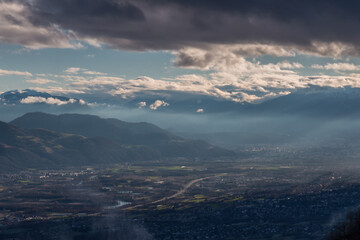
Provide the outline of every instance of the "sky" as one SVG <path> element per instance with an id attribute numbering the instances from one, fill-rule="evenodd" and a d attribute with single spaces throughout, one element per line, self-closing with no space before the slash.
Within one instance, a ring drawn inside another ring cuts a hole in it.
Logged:
<path id="1" fill-rule="evenodd" d="M 166 0 L 28 0 L 0 0 L 0 92 L 18 89 L 32 89 L 57 95 L 90 94 L 129 99 L 144 95 L 158 94 L 162 95 L 177 94 L 207 96 L 226 101 L 256 103 L 314 86 L 340 88 L 347 87 L 360 88 L 360 60 L 359 33 L 360 18 L 357 10 L 360 6 L 358 1 L 319 0 L 315 1 L 275 0 Z M 153 107 L 168 106 L 160 97 Z M 139 102 L 139 106 L 144 106 L 145 102 Z"/>

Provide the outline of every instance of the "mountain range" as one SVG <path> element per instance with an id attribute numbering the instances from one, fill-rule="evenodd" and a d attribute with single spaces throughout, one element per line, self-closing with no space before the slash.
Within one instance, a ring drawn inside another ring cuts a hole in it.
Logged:
<path id="1" fill-rule="evenodd" d="M 110 105 L 124 107 L 130 109 L 135 109 L 139 108 L 139 103 L 147 103 L 143 108 L 152 111 L 148 106 L 158 100 L 166 102 L 166 106 L 160 107 L 155 111 L 170 113 L 186 113 L 193 114 L 219 113 L 230 112 L 242 115 L 263 115 L 267 116 L 278 115 L 303 115 L 317 117 L 331 117 L 355 115 L 360 113 L 358 106 L 360 103 L 360 88 L 354 88 L 346 87 L 342 88 L 316 87 L 301 89 L 288 95 L 272 98 L 259 103 L 249 103 L 245 102 L 241 103 L 206 95 L 186 93 L 180 93 L 172 91 L 166 92 L 148 94 L 136 95 L 131 98 L 123 98 L 120 96 L 103 96 L 74 94 L 74 96 L 56 96 L 45 93 L 27 89 L 20 91 L 18 90 L 10 91 L 0 94 L 0 109 L 7 112 L 17 108 L 21 110 L 22 114 L 31 111 L 43 111 L 52 113 L 79 112 L 85 113 L 90 111 L 91 107 L 91 103 L 98 103 L 92 110 L 97 111 L 96 106 Z M 49 99 L 55 99 L 55 101 L 45 101 Z M 25 110 L 24 105 L 26 106 L 27 111 Z"/>
<path id="2" fill-rule="evenodd" d="M 336 117 L 352 116 L 360 114 L 360 110 L 358 106 L 360 105 L 360 88 L 326 88 L 314 87 L 312 88 L 299 90 L 291 94 L 272 99 L 259 104 L 255 104 L 247 105 L 242 111 L 243 113 L 261 115 L 299 115 L 315 117 L 338 118 Z"/>
<path id="3" fill-rule="evenodd" d="M 59 133 L 42 129 L 23 129 L 0 121 L 0 130 L 1 134 L 0 141 L 0 168 L 2 172 L 31 168 L 48 168 L 68 166 L 78 166 L 85 165 L 114 163 L 123 161 L 142 160 L 151 159 L 157 156 L 157 153 L 143 147 L 133 147 L 125 146 L 101 137 L 88 138 L 79 135 Z"/>
<path id="4" fill-rule="evenodd" d="M 232 152 L 209 144 L 199 140 L 187 140 L 176 136 L 154 125 L 147 123 L 129 123 L 114 119 L 103 119 L 97 116 L 76 114 L 53 115 L 42 113 L 29 113 L 9 123 L 0 122 L 0 171 L 7 171 L 30 168 L 44 168 L 78 166 L 86 166 L 96 164 L 107 164 L 114 163 L 144 161 L 165 158 L 183 157 L 196 158 L 227 156 L 234 154 Z"/>

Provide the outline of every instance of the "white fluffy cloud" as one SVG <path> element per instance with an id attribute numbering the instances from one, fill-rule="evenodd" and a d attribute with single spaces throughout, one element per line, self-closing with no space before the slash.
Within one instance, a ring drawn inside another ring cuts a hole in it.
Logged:
<path id="1" fill-rule="evenodd" d="M 352 63 L 327 63 L 326 65 L 322 65 L 316 64 L 312 65 L 312 68 L 317 69 L 331 70 L 338 71 L 359 71 L 360 69 L 360 65 L 356 65 Z"/>
<path id="2" fill-rule="evenodd" d="M 291 63 L 287 61 L 282 61 L 284 62 L 281 62 L 277 64 L 276 65 L 283 69 L 300 69 L 305 67 L 301 64 L 297 62 L 295 62 Z"/>
<path id="3" fill-rule="evenodd" d="M 145 76 L 129 79 L 108 75 L 94 75 L 78 74 L 91 69 L 71 68 L 64 71 L 70 74 L 58 75 L 51 76 L 65 82 L 63 87 L 38 88 L 34 89 L 51 93 L 104 94 L 119 96 L 125 99 L 148 94 L 166 98 L 165 97 L 173 92 L 182 93 L 187 93 L 210 96 L 237 102 L 257 102 L 283 95 L 289 94 L 294 91 L 312 86 L 331 87 L 360 87 L 360 75 L 353 72 L 359 69 L 358 65 L 347 63 L 329 63 L 324 65 L 314 66 L 319 69 L 326 69 L 348 71 L 348 74 L 340 74 L 336 76 L 319 75 L 309 76 L 302 76 L 297 70 L 305 67 L 301 63 L 286 61 L 263 64 L 256 60 L 247 58 L 235 53 L 233 49 L 227 51 L 224 46 L 221 50 L 212 51 L 204 49 L 188 49 L 185 56 L 190 59 L 186 64 L 182 61 L 182 66 L 199 70 L 197 74 L 182 75 L 169 79 L 156 79 Z M 159 107 L 167 106 L 166 102 L 159 100 L 148 107 L 155 110 Z M 147 107 L 146 102 L 139 102 L 138 107 Z"/>
<path id="4" fill-rule="evenodd" d="M 87 69 L 83 68 L 73 67 L 69 67 L 71 68 L 67 68 L 64 72 L 68 74 L 77 74 L 94 75 L 105 75 L 107 74 L 95 71 L 91 71 Z"/>
<path id="5" fill-rule="evenodd" d="M 82 69 L 83 68 L 72 67 L 71 68 L 67 68 L 67 69 L 63 71 L 66 73 L 71 74 L 75 74 L 79 73 Z"/>
<path id="6" fill-rule="evenodd" d="M 37 78 L 35 79 L 27 80 L 26 82 L 38 84 L 42 85 L 43 84 L 54 83 L 57 81 L 41 78 Z"/>
<path id="7" fill-rule="evenodd" d="M 156 101 L 148 107 L 152 110 L 156 110 L 160 107 L 166 107 L 170 105 L 171 104 L 169 104 L 166 102 L 162 100 L 156 100 Z"/>
<path id="8" fill-rule="evenodd" d="M 288 63 L 272 64 L 262 64 L 258 62 L 250 62 L 243 58 L 235 58 L 228 61 L 220 59 L 214 65 L 210 73 L 181 75 L 173 79 L 155 79 L 144 76 L 132 79 L 126 79 L 118 77 L 102 76 L 82 76 L 66 75 L 62 76 L 68 85 L 67 88 L 52 87 L 47 90 L 38 88 L 34 89 L 51 93 L 63 93 L 67 94 L 74 93 L 97 93 L 121 96 L 123 98 L 130 98 L 144 94 L 159 94 L 164 93 L 163 97 L 170 92 L 180 92 L 211 96 L 232 101 L 241 102 L 256 102 L 283 95 L 289 94 L 297 89 L 306 88 L 310 86 L 347 87 L 358 87 L 360 82 L 360 76 L 355 75 L 343 76 L 328 76 L 324 75 L 312 76 L 301 76 L 297 72 L 287 69 L 282 69 L 281 66 Z M 160 99 L 157 104 L 152 104 L 148 107 L 155 110 L 161 102 Z M 137 104 L 140 107 L 145 107 L 145 102 Z"/>
<path id="9" fill-rule="evenodd" d="M 245 57 L 254 57 L 264 55 L 269 55 L 285 57 L 286 56 L 295 56 L 295 52 L 290 49 L 283 47 L 274 45 L 254 44 L 235 44 L 231 45 L 207 45 L 202 48 L 187 47 L 174 52 L 176 58 L 174 62 L 175 66 L 192 69 L 196 69 L 207 70 L 214 68 L 219 64 L 219 60 L 223 61 L 220 65 L 225 63 L 231 65 L 234 59 L 242 59 Z"/>
<path id="10" fill-rule="evenodd" d="M 15 71 L 7 70 L 0 69 L 0 76 L 5 75 L 11 75 L 24 76 L 28 76 L 28 77 L 32 76 L 32 74 L 28 72 Z"/>
<path id="11" fill-rule="evenodd" d="M 185 47 L 173 52 L 176 57 L 174 61 L 175 66 L 192 69 L 210 70 L 210 69 L 214 68 L 220 58 L 221 59 L 231 65 L 233 59 L 241 58 L 256 57 L 266 55 L 281 57 L 294 57 L 298 54 L 302 54 L 316 56 L 337 58 L 341 58 L 345 56 L 356 56 L 360 55 L 360 50 L 355 46 L 342 43 L 332 42 L 328 43 L 322 42 L 312 42 L 312 44 L 305 46 L 280 45 L 256 43 L 250 44 L 206 44 L 200 47 Z M 290 63 L 288 60 L 277 64 L 280 68 L 289 69 L 298 69 L 303 68 L 303 65 L 299 63 Z"/>
<path id="12" fill-rule="evenodd" d="M 60 87 L 56 87 L 50 86 L 52 87 L 43 88 L 37 87 L 33 87 L 29 89 L 31 89 L 40 92 L 45 92 L 51 94 L 85 94 L 85 91 L 76 89 L 66 88 Z"/>
<path id="13" fill-rule="evenodd" d="M 147 103 L 143 101 L 144 102 L 140 102 L 136 105 L 140 108 L 146 107 Z"/>
<path id="14" fill-rule="evenodd" d="M 57 105 L 59 106 L 68 104 L 72 104 L 78 102 L 78 100 L 74 99 L 70 99 L 66 101 L 51 97 L 48 98 L 36 96 L 28 96 L 28 97 L 21 100 L 20 102 L 24 104 L 25 104 L 44 103 L 52 105 Z M 81 103 L 82 105 L 86 103 L 82 100 L 82 101 L 78 103 Z"/>

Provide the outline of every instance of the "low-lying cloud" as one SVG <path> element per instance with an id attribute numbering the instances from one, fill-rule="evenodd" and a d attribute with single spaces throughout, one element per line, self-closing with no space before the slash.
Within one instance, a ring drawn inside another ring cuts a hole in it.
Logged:
<path id="1" fill-rule="evenodd" d="M 95 71 L 91 71 L 87 69 L 83 68 L 73 67 L 69 67 L 71 68 L 67 68 L 64 72 L 64 73 L 69 74 L 73 74 L 77 75 L 78 74 L 95 75 L 108 75 L 105 73 L 103 73 Z"/>
<path id="2" fill-rule="evenodd" d="M 37 79 L 26 80 L 26 82 L 37 84 L 41 85 L 51 83 L 56 83 L 56 81 L 42 78 L 35 78 Z"/>
<path id="3" fill-rule="evenodd" d="M 52 97 L 47 98 L 43 97 L 35 96 L 29 96 L 20 100 L 20 103 L 25 104 L 43 103 L 47 104 L 60 106 L 62 105 L 78 103 L 82 105 L 84 105 L 86 104 L 84 100 L 71 99 L 67 100 L 63 100 Z"/>
<path id="4" fill-rule="evenodd" d="M 0 76 L 7 75 L 11 75 L 22 76 L 31 77 L 32 75 L 32 74 L 28 72 L 16 71 L 8 70 L 0 69 Z"/>
<path id="5" fill-rule="evenodd" d="M 328 63 L 325 65 L 320 65 L 318 64 L 312 65 L 312 68 L 317 69 L 331 70 L 338 71 L 360 71 L 360 65 L 356 65 L 352 63 Z"/>
<path id="6" fill-rule="evenodd" d="M 170 104 L 162 100 L 156 100 L 156 101 L 148 107 L 152 110 L 156 110 L 160 107 L 166 107 L 170 105 Z"/>
<path id="7" fill-rule="evenodd" d="M 224 52 L 221 54 L 213 55 L 210 59 L 194 61 L 192 68 L 202 71 L 202 73 L 182 75 L 168 79 L 156 79 L 145 76 L 129 79 L 121 77 L 106 75 L 69 74 L 49 76 L 49 77 L 63 82 L 63 86 L 50 86 L 46 88 L 33 87 L 32 89 L 42 92 L 47 92 L 53 94 L 76 94 L 80 96 L 83 94 L 89 94 L 114 96 L 119 96 L 124 99 L 131 99 L 136 97 L 140 101 L 136 105 L 141 108 L 146 107 L 146 99 L 141 99 L 141 96 L 147 96 L 154 95 L 162 97 L 170 96 L 174 92 L 208 96 L 220 99 L 237 102 L 259 102 L 280 96 L 289 94 L 300 89 L 307 88 L 313 86 L 338 88 L 349 87 L 360 88 L 360 75 L 355 72 L 349 72 L 343 75 L 317 75 L 303 76 L 296 71 L 303 68 L 303 65 L 297 62 L 284 61 L 276 63 L 263 64 L 257 61 L 251 61 L 235 55 Z M 357 69 L 357 65 L 347 64 L 329 64 L 325 65 L 321 65 L 320 70 L 325 69 L 332 69 L 338 71 L 348 69 Z M 153 105 L 149 103 L 150 108 L 157 109 L 157 104 Z M 191 56 L 195 59 L 199 57 L 198 52 L 196 52 L 195 56 Z M 38 82 L 35 78 L 34 82 Z"/>

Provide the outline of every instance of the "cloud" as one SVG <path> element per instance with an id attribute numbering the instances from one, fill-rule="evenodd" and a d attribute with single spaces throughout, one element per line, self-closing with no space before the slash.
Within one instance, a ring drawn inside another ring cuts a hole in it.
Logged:
<path id="1" fill-rule="evenodd" d="M 32 87 L 34 88 L 29 88 L 31 89 L 39 92 L 43 92 L 51 94 L 85 94 L 85 91 L 76 89 L 65 88 L 61 87 L 46 87 L 48 88 Z"/>
<path id="2" fill-rule="evenodd" d="M 219 49 L 204 50 L 192 49 L 185 54 L 190 58 L 195 60 L 192 62 L 188 61 L 185 67 L 202 70 L 211 70 L 206 79 L 207 85 L 211 85 L 216 88 L 210 91 L 215 95 L 235 101 L 248 101 L 252 102 L 262 99 L 266 97 L 270 97 L 269 92 L 276 95 L 276 89 L 294 89 L 305 86 L 301 81 L 303 77 L 294 72 L 283 68 L 294 69 L 304 67 L 298 63 L 281 62 L 276 64 L 262 64 L 259 62 L 249 61 L 244 58 L 233 53 L 232 49 L 228 50 L 225 46 Z M 257 92 L 256 94 L 250 94 L 250 92 Z M 211 56 L 205 58 L 200 56 Z M 262 92 L 261 96 L 257 93 Z M 178 61 L 178 66 L 180 65 Z"/>
<path id="3" fill-rule="evenodd" d="M 145 16 L 142 10 L 137 6 L 131 2 L 127 1 L 103 0 L 74 0 L 70 1 L 56 0 L 50 1 L 44 0 L 28 0 L 30 11 L 35 15 L 34 22 L 40 26 L 52 24 L 59 26 L 64 30 L 72 33 L 72 39 L 85 42 L 95 47 L 99 47 L 103 44 L 114 46 L 119 44 L 121 41 L 126 42 L 127 40 L 124 32 L 132 28 L 131 24 L 139 22 L 145 22 Z M 84 29 L 86 23 L 88 30 Z"/>
<path id="4" fill-rule="evenodd" d="M 68 85 L 64 88 L 60 87 L 38 88 L 31 88 L 41 92 L 68 94 L 84 94 L 88 96 L 95 95 L 106 95 L 119 96 L 125 99 L 140 99 L 146 96 L 152 96 L 169 97 L 174 95 L 174 93 L 208 96 L 224 100 L 239 102 L 257 102 L 283 95 L 286 95 L 297 90 L 314 86 L 339 88 L 346 87 L 360 87 L 360 75 L 352 73 L 347 76 L 330 76 L 326 75 L 302 76 L 293 71 L 283 70 L 276 64 L 261 64 L 257 62 L 250 62 L 242 59 L 237 62 L 233 62 L 234 66 L 225 64 L 219 66 L 218 70 L 213 71 L 207 74 L 196 74 L 182 75 L 172 79 L 155 79 L 144 76 L 132 79 L 127 79 L 116 77 L 90 76 L 81 77 L 77 76 L 64 76 Z M 149 106 L 151 108 L 157 108 L 159 104 L 165 104 L 160 106 L 167 106 L 165 102 L 159 100 Z M 147 106 L 147 102 L 141 101 L 137 104 L 140 108 Z"/>
<path id="5" fill-rule="evenodd" d="M 14 71 L 0 69 L 0 76 L 5 75 L 11 75 L 24 76 L 28 76 L 28 77 L 32 76 L 32 74 L 28 72 Z"/>
<path id="6" fill-rule="evenodd" d="M 276 65 L 283 69 L 300 69 L 305 67 L 301 64 L 297 62 L 295 62 L 291 63 L 287 61 L 282 61 L 284 62 L 281 62 L 277 64 Z"/>
<path id="7" fill-rule="evenodd" d="M 136 0 L 132 1 L 118 0 L 74 0 L 70 1 L 56 0 L 34 0 L 12 1 L 0 0 L 0 41 L 7 43 L 17 44 L 36 49 L 46 47 L 71 48 L 80 47 L 79 42 L 83 42 L 100 48 L 104 44 L 113 48 L 142 51 L 147 50 L 178 50 L 188 47 L 201 47 L 214 44 L 227 45 L 238 45 L 240 55 L 244 56 L 269 54 L 278 56 L 295 50 L 303 53 L 330 56 L 359 55 L 360 49 L 358 45 L 360 34 L 356 29 L 360 23 L 357 10 L 360 4 L 354 0 L 345 1 L 329 0 L 312 1 L 308 0 L 301 1 L 275 0 L 242 1 L 226 0 L 222 1 L 214 0 L 199 0 L 195 1 L 183 0 Z M 275 52 L 276 47 L 280 50 Z"/>
<path id="8" fill-rule="evenodd" d="M 331 70 L 340 71 L 359 71 L 360 69 L 360 65 L 356 65 L 351 63 L 326 63 L 328 64 L 324 65 L 315 64 L 311 66 L 312 68 L 317 69 Z"/>
<path id="9" fill-rule="evenodd" d="M 298 89 L 306 88 L 312 86 L 344 87 L 346 86 L 355 87 L 359 86 L 360 78 L 357 76 L 328 76 L 324 75 L 318 76 L 301 76 L 297 72 L 280 67 L 301 67 L 294 63 L 281 62 L 276 64 L 262 64 L 258 62 L 249 61 L 244 58 L 230 55 L 221 56 L 217 56 L 212 60 L 207 62 L 209 72 L 207 71 L 202 74 L 195 74 L 181 75 L 175 78 L 169 79 L 155 79 L 145 76 L 138 77 L 133 79 L 128 79 L 112 76 L 84 76 L 64 75 L 63 77 L 68 87 L 64 89 L 50 89 L 45 91 L 70 93 L 71 89 L 80 94 L 107 94 L 115 96 L 119 96 L 125 99 L 137 98 L 141 99 L 141 96 L 152 95 L 164 97 L 170 96 L 174 93 L 189 93 L 197 95 L 210 96 L 220 99 L 238 102 L 257 102 L 294 92 Z M 155 107 L 158 105 L 149 105 Z"/>
<path id="10" fill-rule="evenodd" d="M 227 56 L 232 58 L 245 57 L 254 57 L 264 55 L 272 55 L 281 57 L 290 56 L 295 56 L 294 51 L 280 46 L 259 44 L 244 44 L 222 45 L 224 44 L 217 45 L 214 44 L 210 45 L 206 45 L 200 48 L 190 47 L 186 47 L 174 52 L 176 58 L 174 62 L 175 66 L 193 69 L 194 68 L 202 69 L 203 70 L 207 70 L 212 67 L 219 58 Z"/>
<path id="11" fill-rule="evenodd" d="M 357 43 L 343 42 L 336 41 L 338 42 L 320 41 L 314 41 L 310 44 L 301 46 L 295 46 L 294 48 L 301 54 L 318 56 L 325 57 L 340 58 L 350 56 L 356 56 L 356 57 L 360 56 L 360 48 Z"/>
<path id="12" fill-rule="evenodd" d="M 81 46 L 80 44 L 71 42 L 71 37 L 57 24 L 47 21 L 40 24 L 34 19 L 38 18 L 35 11 L 30 7 L 30 2 L 24 1 L 12 1 L 0 0 L 0 41 L 4 43 L 21 45 L 32 49 L 49 48 L 77 48 Z"/>
<path id="13" fill-rule="evenodd" d="M 175 66 L 184 68 L 204 70 L 223 70 L 232 68 L 233 69 L 237 68 L 239 72 L 243 72 L 252 69 L 255 65 L 244 58 L 251 55 L 250 51 L 248 54 L 244 54 L 244 52 L 238 50 L 243 46 L 235 45 L 214 45 L 209 48 L 187 48 L 174 52 L 176 57 L 174 61 Z M 296 69 L 303 68 L 303 65 L 297 62 L 291 63 L 288 61 L 284 61 L 276 64 L 268 64 L 267 67 L 268 69 L 272 68 L 277 71 L 281 68 L 288 69 Z M 293 52 L 283 49 L 283 51 L 277 52 L 279 56 L 292 56 Z M 271 46 L 268 46 L 267 50 L 271 50 L 267 53 L 272 54 Z M 261 52 L 265 54 L 267 52 L 263 51 Z"/>
<path id="14" fill-rule="evenodd" d="M 74 67 L 70 67 L 63 71 L 68 74 L 78 74 L 95 75 L 105 75 L 107 74 L 95 71 L 91 71 L 87 69 L 83 68 Z"/>
<path id="15" fill-rule="evenodd" d="M 84 105 L 85 103 L 82 99 L 80 103 L 77 99 L 62 100 L 55 98 L 51 97 L 47 98 L 36 96 L 29 96 L 19 101 L 23 104 L 29 104 L 40 103 L 44 103 L 52 105 L 56 105 L 60 106 L 62 105 L 71 104 L 79 102 L 80 104 Z"/>
<path id="16" fill-rule="evenodd" d="M 148 107 L 152 110 L 156 110 L 160 107 L 166 107 L 170 105 L 170 104 L 167 103 L 167 102 L 160 100 L 156 100 L 156 101 Z"/>
<path id="17" fill-rule="evenodd" d="M 84 89 L 98 89 L 96 90 L 103 89 L 107 86 L 118 86 L 125 81 L 124 80 L 124 79 L 119 77 L 103 76 L 98 76 L 90 78 L 85 76 L 65 76 L 65 78 L 69 83 L 70 81 L 72 86 Z"/>
<path id="18" fill-rule="evenodd" d="M 239 51 L 239 46 L 219 45 L 213 45 L 208 48 L 199 48 L 189 47 L 183 50 L 180 56 L 175 50 L 175 64 L 180 67 L 198 70 L 195 74 L 180 75 L 172 78 L 156 79 L 146 76 L 128 79 L 118 76 L 90 74 L 81 74 L 85 71 L 92 71 L 84 68 L 69 68 L 64 71 L 69 74 L 57 75 L 43 75 L 44 78 L 50 77 L 55 78 L 64 84 L 63 87 L 33 88 L 39 91 L 68 94 L 72 93 L 98 96 L 106 95 L 115 99 L 136 99 L 139 108 L 147 106 L 145 100 L 150 104 L 150 109 L 157 109 L 162 102 L 149 103 L 157 99 L 170 99 L 174 96 L 187 95 L 185 94 L 204 96 L 235 102 L 259 102 L 313 86 L 330 87 L 359 87 L 360 76 L 351 71 L 358 70 L 358 65 L 347 63 L 329 63 L 324 65 L 314 66 L 321 69 L 345 70 L 350 72 L 337 76 L 320 75 L 306 76 L 302 75 L 304 71 L 297 71 L 304 67 L 301 63 L 281 60 L 273 63 L 262 63 L 256 59 L 243 57 L 243 51 Z M 293 53 L 284 51 L 284 55 Z M 254 49 L 253 45 L 248 49 Z M 161 106 L 166 106 L 165 102 Z"/>
<path id="19" fill-rule="evenodd" d="M 27 80 L 26 81 L 26 82 L 38 84 L 42 85 L 43 84 L 54 83 L 57 81 L 41 78 L 35 78 L 37 79 Z"/>
<path id="20" fill-rule="evenodd" d="M 85 70 L 84 72 L 83 70 L 83 74 L 92 75 L 107 75 L 105 73 L 94 71 Z"/>
<path id="21" fill-rule="evenodd" d="M 303 82 L 308 86 L 316 86 L 325 87 L 340 88 L 349 87 L 356 88 L 360 88 L 360 77 L 358 76 L 332 76 L 322 75 L 320 76 L 312 76 L 305 78 L 304 78 Z"/>
<path id="22" fill-rule="evenodd" d="M 140 102 L 136 105 L 140 108 L 146 107 L 147 103 L 143 101 L 144 102 Z"/>
<path id="23" fill-rule="evenodd" d="M 66 68 L 68 69 L 64 70 L 65 73 L 72 74 L 78 74 L 82 69 L 83 68 L 72 67 L 70 68 Z"/>

